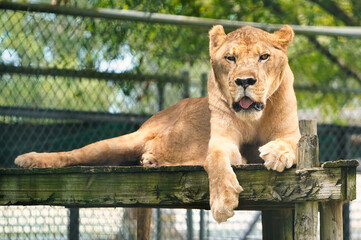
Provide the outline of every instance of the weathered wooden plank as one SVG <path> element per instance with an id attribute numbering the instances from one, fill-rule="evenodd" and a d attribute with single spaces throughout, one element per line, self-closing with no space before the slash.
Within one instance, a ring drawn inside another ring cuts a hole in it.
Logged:
<path id="1" fill-rule="evenodd" d="M 84 174 L 89 173 L 129 173 L 138 172 L 142 173 L 151 172 L 174 172 L 185 171 L 189 172 L 198 171 L 203 171 L 204 168 L 201 166 L 196 165 L 192 166 L 178 166 L 156 167 L 125 166 L 120 167 L 112 166 L 95 167 L 85 166 L 81 166 L 62 168 L 36 168 L 32 169 L 16 168 L 0 168 L 0 175 L 13 175 L 36 174 L 59 174 L 80 173 Z M 359 166 L 358 160 L 353 159 L 347 160 L 341 160 L 326 162 L 322 164 L 321 168 L 336 168 L 351 167 L 355 167 Z M 268 170 L 263 164 L 248 164 L 246 165 L 234 166 L 234 170 L 246 170 L 250 171 L 255 170 Z"/>
<path id="2" fill-rule="evenodd" d="M 86 207 L 101 206 L 133 206 L 154 207 L 209 208 L 208 178 L 204 168 L 197 166 L 146 168 L 138 167 L 80 167 L 57 169 L 0 169 L 0 205 L 37 205 L 42 204 Z M 300 170 L 293 168 L 281 173 L 266 170 L 263 166 L 257 165 L 243 166 L 234 168 L 239 181 L 245 190 L 240 194 L 240 209 L 268 209 L 276 207 L 292 207 L 294 203 L 305 201 L 345 200 L 345 187 L 351 179 L 342 180 L 342 167 L 334 168 L 316 168 Z"/>
<path id="3" fill-rule="evenodd" d="M 343 173 L 342 180 L 344 181 L 342 184 L 343 188 L 342 192 L 344 193 L 344 197 L 341 198 L 345 201 L 351 201 L 355 199 L 356 199 L 356 169 L 359 165 L 359 161 L 358 160 L 354 160 L 350 159 L 352 160 L 341 160 L 326 162 L 322 164 L 322 168 L 342 168 L 342 175 Z"/>
<path id="4" fill-rule="evenodd" d="M 318 156 L 319 152 L 317 132 L 317 120 L 300 120 L 300 126 L 301 138 L 298 144 L 298 156 L 297 167 L 299 171 L 303 171 L 308 168 L 318 167 L 320 165 L 319 163 Z M 294 236 L 295 240 L 317 240 L 318 208 L 318 204 L 317 200 L 315 201 L 307 201 L 300 203 L 295 204 Z"/>
<path id="5" fill-rule="evenodd" d="M 322 166 L 324 168 L 330 168 L 347 167 L 358 167 L 359 165 L 359 161 L 355 159 L 346 159 L 348 160 L 343 160 L 331 161 L 323 163 Z"/>
<path id="6" fill-rule="evenodd" d="M 345 183 L 343 184 L 345 196 L 343 197 L 344 201 L 351 201 L 355 199 L 356 199 L 356 167 L 347 167 L 349 168 L 344 168 L 342 169 L 344 176 L 341 177 L 344 179 L 345 179 Z"/>

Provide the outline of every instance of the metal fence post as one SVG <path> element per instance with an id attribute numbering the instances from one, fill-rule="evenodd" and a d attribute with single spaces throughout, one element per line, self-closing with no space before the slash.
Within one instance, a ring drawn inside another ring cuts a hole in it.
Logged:
<path id="1" fill-rule="evenodd" d="M 189 72 L 187 71 L 183 71 L 182 74 L 183 91 L 183 98 L 189 98 L 190 96 L 190 85 Z"/>
<path id="2" fill-rule="evenodd" d="M 202 208 L 200 211 L 200 221 L 199 226 L 200 224 L 199 229 L 199 240 L 204 240 L 205 238 L 204 231 L 205 233 L 204 225 L 205 227 L 204 218 L 204 211 Z"/>
<path id="3" fill-rule="evenodd" d="M 186 218 L 187 226 L 187 240 L 193 240 L 193 220 L 192 211 L 191 209 L 187 209 L 187 220 Z"/>
<path id="4" fill-rule="evenodd" d="M 158 103 L 158 111 L 159 111 L 163 110 L 164 106 L 164 84 L 162 83 L 157 83 L 158 94 L 159 98 Z"/>
<path id="5" fill-rule="evenodd" d="M 79 208 L 69 208 L 69 216 L 68 233 L 68 239 L 71 240 L 79 240 Z"/>
<path id="6" fill-rule="evenodd" d="M 206 96 L 207 94 L 207 79 L 208 81 L 207 75 L 208 77 L 207 73 L 202 73 L 201 78 L 201 96 Z"/>
<path id="7" fill-rule="evenodd" d="M 162 210 L 158 208 L 157 210 L 156 208 L 156 214 L 157 212 L 156 217 L 156 238 L 157 240 L 161 240 L 162 238 L 162 230 L 161 232 L 162 226 L 161 211 Z"/>
<path id="8" fill-rule="evenodd" d="M 350 206 L 350 202 L 343 204 L 343 208 L 342 212 L 343 216 L 343 239 L 345 240 L 349 240 L 350 238 Z"/>

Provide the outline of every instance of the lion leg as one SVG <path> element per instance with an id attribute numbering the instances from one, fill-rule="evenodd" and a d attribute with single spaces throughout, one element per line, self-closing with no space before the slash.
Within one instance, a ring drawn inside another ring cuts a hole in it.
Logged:
<path id="1" fill-rule="evenodd" d="M 287 168 L 291 168 L 296 162 L 296 157 L 297 141 L 296 137 L 295 139 L 278 139 L 271 141 L 264 145 L 259 148 L 260 153 L 260 157 L 265 161 L 264 165 L 270 170 L 271 169 L 280 172 Z"/>
<path id="2" fill-rule="evenodd" d="M 137 208 L 137 239 L 140 240 L 149 240 L 150 238 L 151 219 L 152 217 L 152 209 L 150 208 Z"/>
<path id="3" fill-rule="evenodd" d="M 121 165 L 136 165 L 140 163 L 140 157 L 144 143 L 146 140 L 146 134 L 142 134 L 139 132 L 134 132 L 134 133 L 100 141 L 90 144 L 82 148 L 66 152 L 40 153 L 32 152 L 18 156 L 15 160 L 15 164 L 27 168 L 32 168 L 36 167 L 41 168 L 55 168 L 78 165 Z"/>
<path id="4" fill-rule="evenodd" d="M 238 205 L 239 192 L 244 191 L 238 182 L 236 175 L 232 169 L 231 164 L 245 164 L 240 154 L 238 148 L 235 144 L 224 138 L 221 138 L 216 140 L 218 141 L 211 140 L 209 144 L 209 151 L 205 163 L 205 168 L 209 177 L 210 201 L 211 210 L 214 218 L 217 222 L 225 222 L 226 220 L 234 215 L 234 210 Z"/>

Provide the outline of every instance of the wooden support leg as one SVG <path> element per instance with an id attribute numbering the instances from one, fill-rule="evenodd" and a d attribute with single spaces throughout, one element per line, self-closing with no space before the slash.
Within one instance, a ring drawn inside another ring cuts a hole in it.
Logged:
<path id="1" fill-rule="evenodd" d="M 305 202 L 307 203 L 302 203 L 296 204 L 295 209 L 295 218 L 294 229 L 295 233 L 294 234 L 294 239 L 297 240 L 317 240 L 318 224 L 318 202 Z"/>
<path id="2" fill-rule="evenodd" d="M 262 211 L 262 224 L 263 240 L 270 240 L 274 239 L 281 240 L 288 240 L 293 238 L 293 216 L 292 209 L 284 209 L 280 210 L 266 210 Z"/>
<path id="3" fill-rule="evenodd" d="M 152 209 L 150 208 L 137 208 L 137 239 L 140 240 L 149 240 L 150 238 L 150 229 L 152 213 Z"/>
<path id="4" fill-rule="evenodd" d="M 342 202 L 338 201 L 334 201 L 330 202 L 320 203 L 320 239 L 323 240 L 342 240 L 343 238 L 343 227 L 342 206 Z"/>

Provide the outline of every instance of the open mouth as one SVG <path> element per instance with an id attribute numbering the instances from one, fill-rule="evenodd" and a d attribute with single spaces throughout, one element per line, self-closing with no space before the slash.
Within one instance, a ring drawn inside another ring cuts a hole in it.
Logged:
<path id="1" fill-rule="evenodd" d="M 254 110 L 259 111 L 263 110 L 264 106 L 264 104 L 260 102 L 255 102 L 251 99 L 249 97 L 245 96 L 246 97 L 241 98 L 239 102 L 234 102 L 232 105 L 233 109 L 237 112 L 241 111 L 242 110 Z"/>

